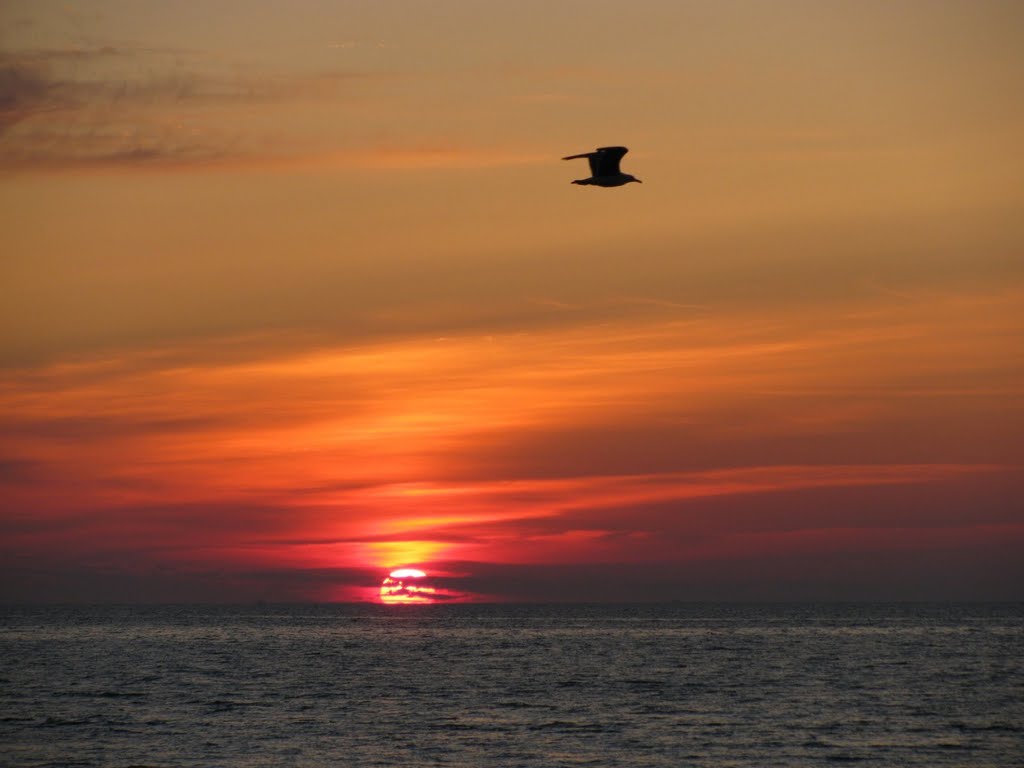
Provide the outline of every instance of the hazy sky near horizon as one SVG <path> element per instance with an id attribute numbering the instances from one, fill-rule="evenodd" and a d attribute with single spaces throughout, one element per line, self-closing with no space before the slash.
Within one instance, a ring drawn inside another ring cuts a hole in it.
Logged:
<path id="1" fill-rule="evenodd" d="M 1016 2 L 282 2 L 41 2 L 0 4 L 0 571 L 0 600 L 367 600 L 391 567 L 422 567 L 442 589 L 474 600 L 1024 598 L 1024 361 L 1023 6 Z M 558 158 L 611 143 L 631 147 L 622 167 L 645 182 L 613 190 L 575 187 L 587 164 Z"/>

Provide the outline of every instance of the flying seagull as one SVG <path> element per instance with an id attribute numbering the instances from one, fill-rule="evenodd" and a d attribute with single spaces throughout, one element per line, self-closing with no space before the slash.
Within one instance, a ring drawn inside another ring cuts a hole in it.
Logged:
<path id="1" fill-rule="evenodd" d="M 629 174 L 625 174 L 620 171 L 619 164 L 621 159 L 628 151 L 627 147 L 617 146 L 603 147 L 591 152 L 564 157 L 563 160 L 582 158 L 588 158 L 591 174 L 590 178 L 575 180 L 571 183 L 582 185 L 595 185 L 605 187 L 616 187 L 632 182 L 642 183 L 642 181 Z"/>

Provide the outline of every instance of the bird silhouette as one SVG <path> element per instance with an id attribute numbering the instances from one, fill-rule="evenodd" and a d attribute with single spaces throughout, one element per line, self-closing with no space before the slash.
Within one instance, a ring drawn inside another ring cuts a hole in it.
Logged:
<path id="1" fill-rule="evenodd" d="M 591 177 L 572 181 L 573 184 L 584 185 L 594 185 L 604 187 L 616 187 L 632 182 L 642 183 L 640 180 L 629 174 L 625 174 L 620 171 L 620 160 L 628 152 L 628 148 L 620 146 L 600 147 L 592 152 L 573 155 L 564 157 L 563 160 L 587 158 L 591 172 Z"/>

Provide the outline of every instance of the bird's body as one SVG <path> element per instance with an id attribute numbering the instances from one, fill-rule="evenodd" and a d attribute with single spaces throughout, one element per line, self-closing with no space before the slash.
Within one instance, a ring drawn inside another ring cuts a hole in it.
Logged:
<path id="1" fill-rule="evenodd" d="M 570 183 L 580 185 L 593 185 L 605 187 L 614 187 L 623 185 L 634 181 L 639 183 L 640 181 L 631 175 L 620 173 L 612 175 L 593 176 L 585 179 L 574 180 Z"/>
<path id="2" fill-rule="evenodd" d="M 619 166 L 620 160 L 629 150 L 625 147 L 617 146 L 615 147 L 602 147 L 592 152 L 563 157 L 564 160 L 587 158 L 590 166 L 591 177 L 584 179 L 573 180 L 572 184 L 585 185 L 592 185 L 606 187 L 616 187 L 632 182 L 643 183 L 630 174 L 621 173 Z"/>

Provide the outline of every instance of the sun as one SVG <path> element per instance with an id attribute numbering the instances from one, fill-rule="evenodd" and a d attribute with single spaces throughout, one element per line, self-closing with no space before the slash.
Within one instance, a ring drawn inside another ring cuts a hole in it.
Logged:
<path id="1" fill-rule="evenodd" d="M 426 578 L 426 573 L 420 570 L 412 568 L 403 568 L 392 571 L 383 581 L 380 588 L 380 601 L 387 604 L 396 604 L 429 603 L 434 602 L 436 589 L 427 585 L 422 581 Z"/>

